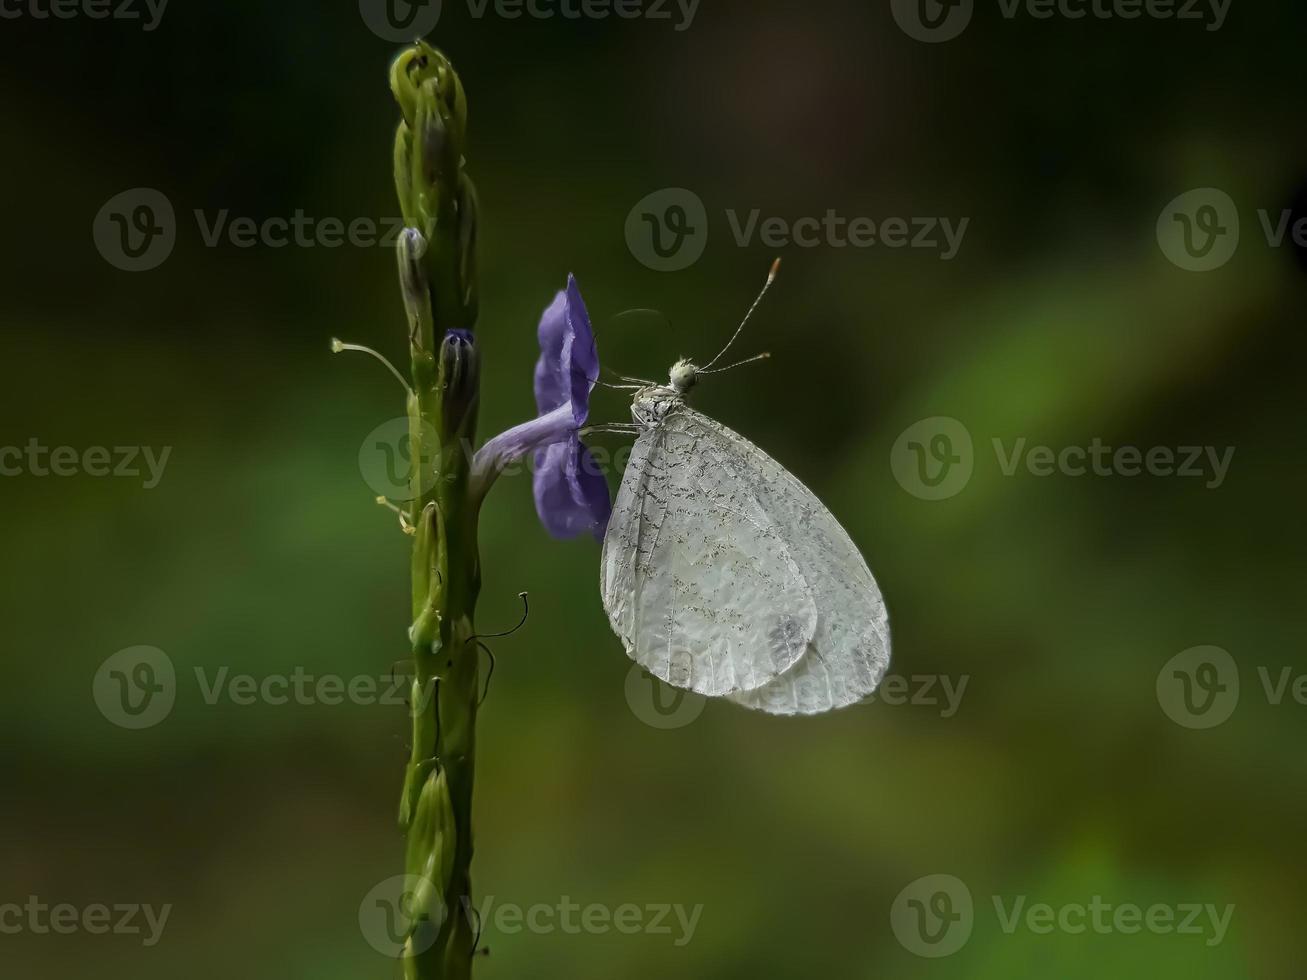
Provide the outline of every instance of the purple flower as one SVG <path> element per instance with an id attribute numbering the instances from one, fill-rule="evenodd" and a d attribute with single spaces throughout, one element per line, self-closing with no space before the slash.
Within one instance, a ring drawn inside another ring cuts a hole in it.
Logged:
<path id="1" fill-rule="evenodd" d="M 535 450 L 534 494 L 537 512 L 547 531 L 556 538 L 573 538 L 587 531 L 602 539 L 612 509 L 607 482 L 588 449 L 581 443 L 578 432 L 588 417 L 590 395 L 599 371 L 599 360 L 590 320 L 574 278 L 569 275 L 568 283 L 543 314 L 537 331 L 541 354 L 535 369 L 534 385 L 539 417 L 505 432 L 487 442 L 477 454 L 473 470 L 479 479 L 492 481 L 507 464 Z"/>

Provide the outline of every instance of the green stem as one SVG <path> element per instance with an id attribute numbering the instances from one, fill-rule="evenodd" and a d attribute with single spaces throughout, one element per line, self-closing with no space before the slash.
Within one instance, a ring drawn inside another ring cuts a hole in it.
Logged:
<path id="1" fill-rule="evenodd" d="M 447 337 L 448 330 L 471 330 L 476 317 L 475 248 L 475 195 L 462 168 L 466 109 L 460 84 L 447 59 L 421 41 L 400 55 L 392 70 L 391 85 L 404 116 L 395 139 L 396 186 L 409 229 L 399 244 L 399 268 L 411 349 L 412 394 L 409 400 L 411 520 L 413 527 L 411 652 L 413 657 L 412 746 L 400 807 L 400 823 L 407 836 L 406 873 L 410 876 L 409 931 L 403 959 L 405 980 L 458 980 L 470 977 L 476 941 L 470 878 L 476 718 L 479 695 L 479 655 L 472 622 L 480 584 L 476 510 L 468 495 L 468 464 L 462 445 L 474 435 L 479 376 L 475 347 L 466 339 Z"/>

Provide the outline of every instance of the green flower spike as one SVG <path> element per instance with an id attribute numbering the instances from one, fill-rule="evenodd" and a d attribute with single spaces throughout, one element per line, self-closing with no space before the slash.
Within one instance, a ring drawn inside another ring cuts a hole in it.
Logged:
<path id="1" fill-rule="evenodd" d="M 542 346 L 535 387 L 543 414 L 490 440 L 474 455 L 481 363 L 474 332 L 478 309 L 476 250 L 477 197 L 465 167 L 467 103 L 459 78 L 444 55 L 420 40 L 397 56 L 391 71 L 391 88 L 402 115 L 394 145 L 394 179 L 406 226 L 397 242 L 397 269 L 410 356 L 409 380 L 372 348 L 332 341 L 332 351 L 362 351 L 385 363 L 405 387 L 408 421 L 408 502 L 403 509 L 383 496 L 378 502 L 399 511 L 401 525 L 411 536 L 411 617 L 407 637 L 412 660 L 411 749 L 399 805 L 399 822 L 406 836 L 405 869 L 409 887 L 402 962 L 404 980 L 469 980 L 478 936 L 470 880 L 476 713 L 481 698 L 480 661 L 473 620 L 480 584 L 476 521 L 482 496 L 505 462 L 562 444 L 550 473 L 565 476 L 566 464 L 580 460 L 577 430 L 586 417 L 590 387 L 562 379 L 587 378 L 599 368 L 588 319 L 574 280 L 546 311 L 539 334 Z M 602 514 L 567 523 L 565 529 L 600 526 L 608 511 L 607 487 L 601 479 Z M 573 504 L 554 482 L 545 481 L 549 507 Z M 474 492 L 469 489 L 472 470 L 478 474 Z"/>
<path id="2" fill-rule="evenodd" d="M 413 924 L 403 959 L 404 980 L 457 980 L 470 977 L 475 944 L 470 879 L 473 844 L 471 824 L 479 664 L 472 620 L 480 583 L 475 506 L 469 502 L 467 457 L 462 447 L 474 439 L 480 370 L 473 331 L 477 315 L 475 191 L 464 169 L 467 107 L 461 83 L 445 56 L 421 41 L 394 60 L 390 84 L 402 114 L 395 141 L 395 182 L 406 227 L 396 253 L 410 349 L 412 387 L 408 399 L 412 499 L 407 521 L 413 527 L 411 653 L 413 657 L 412 746 L 400 808 L 401 825 L 407 836 L 406 871 L 422 883 L 411 899 Z M 422 434 L 435 432 L 437 443 L 434 461 Z"/>

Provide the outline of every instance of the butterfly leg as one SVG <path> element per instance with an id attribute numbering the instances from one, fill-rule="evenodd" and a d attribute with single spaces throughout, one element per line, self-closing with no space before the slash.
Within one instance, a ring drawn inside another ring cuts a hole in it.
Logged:
<path id="1" fill-rule="evenodd" d="M 599 434 L 638 434 L 642 431 L 642 427 L 633 423 L 611 423 L 584 427 L 580 431 L 580 435 Z"/>
<path id="2" fill-rule="evenodd" d="M 595 383 L 611 390 L 624 391 L 638 391 L 649 386 L 637 384 L 632 384 L 616 385 L 601 381 Z"/>
<path id="3" fill-rule="evenodd" d="M 601 370 L 622 381 L 627 382 L 637 383 L 641 386 L 657 386 L 658 382 L 626 376 L 614 371 L 606 366 L 602 366 Z"/>

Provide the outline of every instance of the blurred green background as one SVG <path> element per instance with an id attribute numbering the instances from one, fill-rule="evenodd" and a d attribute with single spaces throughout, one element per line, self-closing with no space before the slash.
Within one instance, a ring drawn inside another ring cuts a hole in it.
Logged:
<path id="1" fill-rule="evenodd" d="M 499 485 L 482 520 L 484 630 L 511 626 L 530 591 L 528 626 L 494 645 L 499 664 L 480 721 L 475 889 L 494 904 L 703 905 L 694 937 L 499 930 L 488 921 L 480 977 L 1292 977 L 1301 971 L 1307 706 L 1267 695 L 1262 678 L 1304 672 L 1303 254 L 1268 246 L 1257 212 L 1294 208 L 1307 174 L 1301 58 L 1307 11 L 1297 2 L 1234 3 L 1220 31 L 1180 20 L 1006 17 L 985 1 L 957 40 L 926 45 L 900 30 L 886 2 L 704 4 L 687 31 L 668 21 L 476 18 L 449 0 L 432 39 L 455 60 L 471 99 L 471 169 L 481 192 L 483 437 L 529 417 L 537 316 L 571 271 L 579 278 L 607 365 L 655 378 L 679 355 L 711 356 L 737 322 L 778 250 L 786 267 L 739 349 L 774 358 L 701 386 L 695 405 L 755 440 L 809 484 L 851 531 L 881 583 L 892 618 L 895 675 L 936 678 L 929 704 L 874 703 L 809 721 L 770 718 L 714 702 L 683 727 L 655 728 L 598 600 L 596 543 L 551 541 L 537 524 L 525 475 Z M 207 247 L 191 213 L 352 218 L 394 215 L 387 65 L 397 46 L 370 33 L 355 2 L 262 4 L 171 4 L 155 31 L 110 19 L 0 21 L 4 186 L 2 445 L 174 447 L 162 481 L 23 475 L 0 478 L 5 539 L 0 902 L 173 904 L 161 942 L 147 949 L 139 936 L 0 934 L 4 976 L 350 978 L 398 975 L 360 934 L 359 902 L 402 864 L 395 813 L 405 756 L 405 711 L 396 705 L 207 705 L 194 674 L 383 676 L 406 651 L 407 543 L 359 473 L 360 443 L 403 409 L 399 391 L 375 364 L 328 355 L 332 335 L 403 355 L 403 317 L 389 248 Z M 951 262 L 926 249 L 738 246 L 725 213 L 970 218 L 964 244 Z M 1236 447 L 1224 484 L 1174 477 L 1003 475 L 991 440 L 1039 446 Z M 1220 944 L 1196 935 L 1006 931 L 995 905 L 1090 903 L 1235 906 Z M 137 186 L 163 191 L 179 216 L 176 251 L 153 272 L 120 272 L 97 253 L 90 227 L 106 200 Z M 1221 188 L 1238 205 L 1243 239 L 1231 262 L 1209 273 L 1182 272 L 1159 248 L 1154 228 L 1169 200 L 1203 186 Z M 176 707 L 161 725 L 130 732 L 97 711 L 92 682 L 106 657 L 137 644 L 161 648 L 177 667 Z M 703 257 L 677 273 L 651 271 L 629 250 L 623 227 L 638 200 L 667 186 L 693 190 L 710 215 Z M 973 476 L 948 500 L 922 500 L 895 480 L 890 452 L 906 427 L 935 415 L 957 418 L 975 441 Z M 1242 682 L 1237 708 L 1220 726 L 1192 730 L 1167 717 L 1156 688 L 1170 658 L 1201 644 L 1229 650 Z M 940 873 L 964 881 L 976 905 L 971 939 L 950 957 L 922 958 L 896 937 L 890 913 L 916 879 Z M 625 400 L 601 390 L 591 418 L 624 420 Z M 967 688 L 954 713 L 943 706 L 939 678 Z M 654 306 L 666 319 L 615 315 Z"/>

